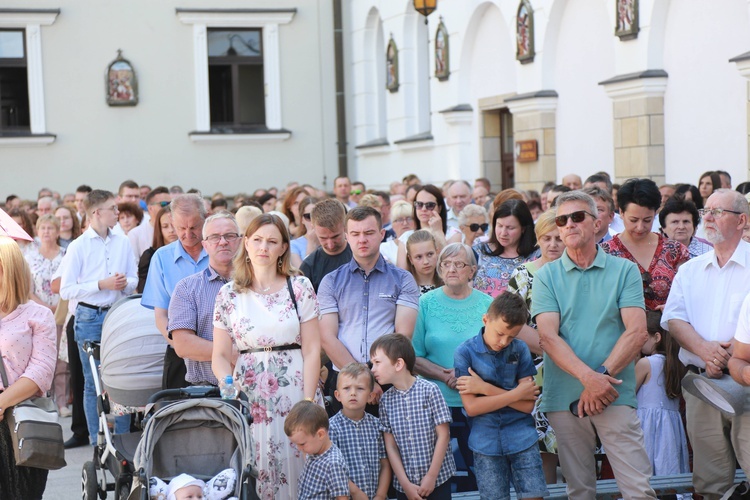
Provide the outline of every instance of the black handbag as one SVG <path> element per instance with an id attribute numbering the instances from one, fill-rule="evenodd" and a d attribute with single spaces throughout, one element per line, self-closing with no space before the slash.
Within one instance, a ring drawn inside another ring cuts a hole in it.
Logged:
<path id="1" fill-rule="evenodd" d="M 56 405 L 52 399 L 47 397 L 31 397 L 5 410 L 5 420 L 9 426 L 16 465 L 51 470 L 59 469 L 66 466 L 62 428 L 59 422 L 59 414 Z M 5 389 L 9 386 L 4 364 L 0 354 L 0 374 Z"/>

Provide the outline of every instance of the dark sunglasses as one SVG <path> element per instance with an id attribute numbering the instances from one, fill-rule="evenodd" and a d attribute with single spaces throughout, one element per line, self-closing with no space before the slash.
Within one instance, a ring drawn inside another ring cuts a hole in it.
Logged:
<path id="1" fill-rule="evenodd" d="M 416 201 L 415 200 L 414 205 L 418 210 L 420 210 L 424 208 L 428 210 L 433 210 L 437 207 L 437 203 L 435 202 L 424 202 Z"/>
<path id="2" fill-rule="evenodd" d="M 473 223 L 468 226 L 471 232 L 476 232 L 481 229 L 483 231 L 481 232 L 486 232 L 490 224 L 486 223 L 480 224 Z"/>
<path id="3" fill-rule="evenodd" d="M 304 220 L 311 221 L 311 213 L 304 213 L 302 216 Z"/>
<path id="4" fill-rule="evenodd" d="M 567 223 L 569 218 L 575 223 L 580 223 L 584 221 L 586 215 L 590 215 L 595 219 L 597 217 L 585 211 L 581 210 L 569 214 L 561 215 L 555 217 L 555 222 L 558 227 L 564 227 Z"/>
<path id="5" fill-rule="evenodd" d="M 646 271 L 641 274 L 641 278 L 643 283 L 644 289 L 644 297 L 647 299 L 652 300 L 656 298 L 656 294 L 651 285 L 652 281 L 653 281 L 652 277 L 648 271 Z"/>
<path id="6" fill-rule="evenodd" d="M 163 208 L 169 206 L 171 202 L 167 201 L 162 201 L 160 202 L 154 202 L 150 203 L 150 205 L 155 206 L 157 205 Z"/>

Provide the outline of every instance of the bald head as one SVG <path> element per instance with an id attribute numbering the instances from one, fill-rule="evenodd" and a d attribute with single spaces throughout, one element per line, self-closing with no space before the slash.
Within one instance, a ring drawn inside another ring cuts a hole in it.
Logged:
<path id="1" fill-rule="evenodd" d="M 582 188 L 582 181 L 581 177 L 575 174 L 568 174 L 562 178 L 562 185 L 569 187 L 572 190 L 577 190 Z"/>

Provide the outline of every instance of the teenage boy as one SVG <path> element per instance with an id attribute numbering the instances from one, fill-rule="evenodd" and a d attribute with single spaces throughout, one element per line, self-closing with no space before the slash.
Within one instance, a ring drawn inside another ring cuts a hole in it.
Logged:
<path id="1" fill-rule="evenodd" d="M 69 245 L 61 266 L 61 283 L 60 294 L 63 299 L 77 301 L 74 329 L 81 359 L 84 378 L 84 410 L 88 427 L 90 444 L 95 445 L 99 427 L 95 387 L 90 363 L 83 346 L 88 341 L 100 341 L 103 321 L 107 312 L 116 301 L 134 292 L 138 281 L 136 264 L 127 237 L 113 233 L 112 229 L 117 222 L 118 209 L 114 195 L 110 191 L 94 190 L 86 196 L 85 209 L 90 225 L 86 231 Z M 128 432 L 130 417 L 116 418 L 115 433 Z"/>
<path id="2" fill-rule="evenodd" d="M 284 423 L 284 431 L 291 441 L 299 450 L 307 455 L 305 466 L 299 479 L 298 500 L 349 500 L 349 485 L 347 464 L 339 449 L 332 443 L 328 433 L 329 425 L 327 413 L 321 406 L 309 401 L 301 401 L 293 406 Z"/>
<path id="3" fill-rule="evenodd" d="M 451 414 L 439 389 L 434 383 L 415 377 L 413 373 L 416 356 L 409 337 L 399 334 L 387 334 L 379 337 L 372 344 L 370 354 L 373 374 L 380 385 L 392 384 L 380 401 L 380 418 L 387 454 L 396 478 L 394 483 L 399 499 L 422 499 L 451 500 L 450 478 L 456 470 L 453 454 L 449 452 Z"/>
<path id="4" fill-rule="evenodd" d="M 364 499 L 386 499 L 392 472 L 386 455 L 379 419 L 364 411 L 374 387 L 375 380 L 367 365 L 360 363 L 349 363 L 339 372 L 335 397 L 342 404 L 342 409 L 330 419 L 330 436 L 333 443 L 339 448 L 345 459 L 349 470 L 349 489 L 353 500 Z"/>
<path id="5" fill-rule="evenodd" d="M 468 444 L 474 455 L 475 472 L 481 498 L 494 499 L 509 498 L 511 481 L 519 498 L 541 498 L 548 494 L 542 464 L 535 421 L 531 415 L 539 389 L 532 381 L 536 371 L 528 346 L 516 337 L 528 320 L 528 311 L 524 301 L 518 294 L 505 292 L 493 300 L 483 319 L 484 326 L 477 335 L 458 346 L 454 354 L 454 364 L 458 390 L 466 412 L 473 419 Z"/>

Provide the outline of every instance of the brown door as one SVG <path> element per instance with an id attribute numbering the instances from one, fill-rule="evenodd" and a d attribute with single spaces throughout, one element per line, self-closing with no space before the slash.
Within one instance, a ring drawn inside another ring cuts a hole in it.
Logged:
<path id="1" fill-rule="evenodd" d="M 500 135 L 501 157 L 501 181 L 502 189 L 507 189 L 515 187 L 514 170 L 514 152 L 513 129 L 513 116 L 507 108 L 502 108 L 500 111 Z"/>

